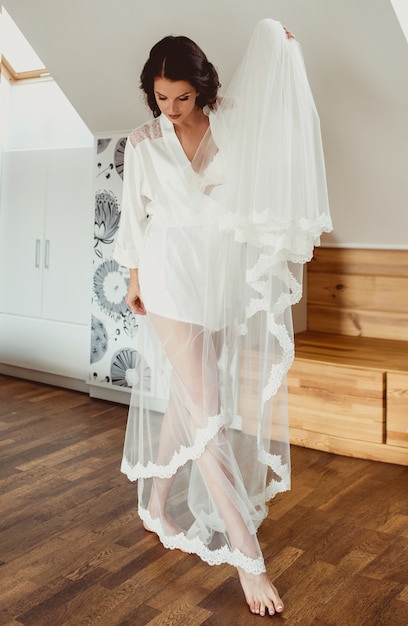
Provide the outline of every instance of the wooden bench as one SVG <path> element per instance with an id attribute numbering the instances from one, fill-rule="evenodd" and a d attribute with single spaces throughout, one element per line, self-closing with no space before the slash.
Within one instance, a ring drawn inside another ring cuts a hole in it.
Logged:
<path id="1" fill-rule="evenodd" d="M 288 376 L 290 433 L 293 444 L 356 457 L 408 465 L 408 250 L 376 250 L 319 248 L 308 265 L 307 294 L 308 330 L 297 334 L 295 339 L 296 357 Z"/>

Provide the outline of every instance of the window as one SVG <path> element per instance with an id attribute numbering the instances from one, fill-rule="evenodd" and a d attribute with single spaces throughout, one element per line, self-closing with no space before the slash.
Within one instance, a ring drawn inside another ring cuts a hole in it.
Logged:
<path id="1" fill-rule="evenodd" d="M 1 72 L 11 81 L 44 77 L 49 76 L 49 73 L 40 59 L 5 9 L 1 6 L 0 21 L 1 61 Z"/>

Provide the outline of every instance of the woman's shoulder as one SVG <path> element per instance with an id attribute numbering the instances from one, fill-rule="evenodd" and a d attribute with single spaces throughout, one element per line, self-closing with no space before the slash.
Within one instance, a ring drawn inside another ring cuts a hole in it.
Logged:
<path id="1" fill-rule="evenodd" d="M 144 123 L 136 128 L 129 134 L 128 139 L 135 149 L 137 145 L 138 145 L 147 140 L 152 140 L 160 138 L 162 134 L 161 126 L 159 117 L 157 117 Z"/>

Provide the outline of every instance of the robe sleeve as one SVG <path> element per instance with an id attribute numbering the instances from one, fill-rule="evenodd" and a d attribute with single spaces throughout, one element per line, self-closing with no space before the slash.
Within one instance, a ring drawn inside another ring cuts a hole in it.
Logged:
<path id="1" fill-rule="evenodd" d="M 134 147 L 130 138 L 128 138 L 125 150 L 124 159 L 124 170 L 122 203 L 120 223 L 113 253 L 113 258 L 121 265 L 131 268 L 137 268 L 139 263 L 139 257 L 147 224 L 146 203 L 146 199 L 143 195 L 142 189 L 143 173 L 143 167 L 140 156 L 140 151 L 137 143 Z"/>

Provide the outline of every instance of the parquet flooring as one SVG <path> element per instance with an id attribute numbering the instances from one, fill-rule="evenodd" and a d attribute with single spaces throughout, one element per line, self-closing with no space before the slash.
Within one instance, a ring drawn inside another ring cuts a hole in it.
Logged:
<path id="1" fill-rule="evenodd" d="M 263 618 L 249 614 L 234 569 L 228 566 L 207 566 L 198 557 L 164 549 L 155 536 L 144 531 L 136 513 L 136 486 L 119 472 L 127 408 L 90 398 L 83 394 L 0 375 L 0 626 L 78 626 L 95 624 L 103 626 L 252 626 L 261 620 L 293 626 L 408 626 L 408 471 L 406 467 L 348 458 L 308 449 L 292 447 L 292 491 L 275 498 L 259 534 L 269 572 L 281 592 L 286 606 L 284 615 Z"/>

